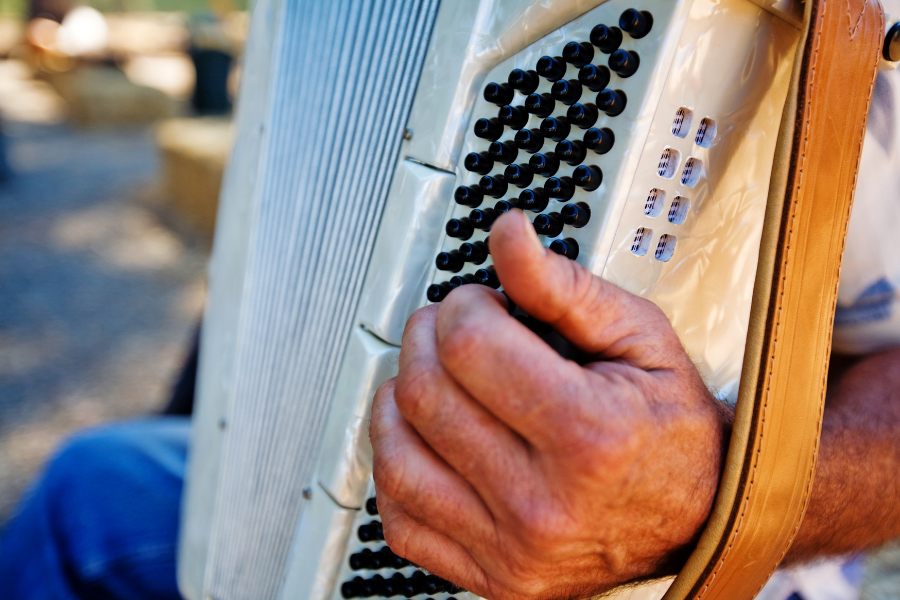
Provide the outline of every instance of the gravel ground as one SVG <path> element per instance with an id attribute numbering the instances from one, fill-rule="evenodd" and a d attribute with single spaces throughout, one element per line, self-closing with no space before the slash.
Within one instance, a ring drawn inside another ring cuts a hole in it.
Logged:
<path id="1" fill-rule="evenodd" d="M 185 354 L 204 302 L 207 243 L 183 231 L 177 232 L 160 211 L 156 153 L 150 128 L 80 131 L 61 124 L 5 122 L 14 179 L 0 185 L 0 524 L 6 519 L 30 479 L 70 431 L 110 420 L 150 414 L 162 408 Z"/>

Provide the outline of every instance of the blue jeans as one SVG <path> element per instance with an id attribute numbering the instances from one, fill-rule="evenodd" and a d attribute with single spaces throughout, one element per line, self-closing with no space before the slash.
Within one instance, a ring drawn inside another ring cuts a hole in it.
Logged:
<path id="1" fill-rule="evenodd" d="M 176 584 L 176 554 L 180 501 L 189 434 L 189 417 L 161 417 L 123 423 L 82 432 L 68 442 L 50 463 L 42 477 L 22 501 L 19 510 L 0 537 L 0 597 L 21 600 L 181 600 Z"/>

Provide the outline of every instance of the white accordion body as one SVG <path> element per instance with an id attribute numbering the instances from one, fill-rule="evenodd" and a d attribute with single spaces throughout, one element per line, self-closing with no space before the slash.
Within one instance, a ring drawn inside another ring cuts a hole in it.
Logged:
<path id="1" fill-rule="evenodd" d="M 210 299 L 203 328 L 198 401 L 179 555 L 179 583 L 188 600 L 284 599 L 319 600 L 359 597 L 469 598 L 474 596 L 423 572 L 385 549 L 375 506 L 367 428 L 370 402 L 378 386 L 396 373 L 402 330 L 410 313 L 461 284 L 496 284 L 486 243 L 490 221 L 510 206 L 525 207 L 547 246 L 569 255 L 596 274 L 656 303 L 665 311 L 708 385 L 724 403 L 736 399 L 774 150 L 799 35 L 799 2 L 755 0 L 471 0 L 343 1 L 331 6 L 261 0 L 255 9 L 238 120 L 238 143 L 225 183 L 211 271 Z M 624 597 L 658 597 L 666 584 L 623 592 Z M 640 15 L 634 28 L 618 29 L 628 8 Z M 595 27 L 604 24 L 609 35 L 601 40 Z"/>

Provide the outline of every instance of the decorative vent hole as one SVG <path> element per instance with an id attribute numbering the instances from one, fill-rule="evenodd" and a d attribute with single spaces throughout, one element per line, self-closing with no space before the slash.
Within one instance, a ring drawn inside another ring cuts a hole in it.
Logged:
<path id="1" fill-rule="evenodd" d="M 666 148 L 663 152 L 659 162 L 657 172 L 659 176 L 670 180 L 675 174 L 681 157 L 680 152 L 672 148 Z"/>
<path id="2" fill-rule="evenodd" d="M 668 234 L 664 234 L 660 236 L 654 255 L 656 259 L 662 262 L 667 262 L 671 259 L 675 249 L 676 241 L 676 237 Z"/>
<path id="3" fill-rule="evenodd" d="M 691 204 L 689 199 L 677 195 L 672 202 L 668 214 L 668 221 L 678 226 L 684 222 Z"/>
<path id="4" fill-rule="evenodd" d="M 643 256 L 647 254 L 650 244 L 653 232 L 649 229 L 641 227 L 637 230 L 634 237 L 631 248 L 632 253 L 638 256 Z"/>
<path id="5" fill-rule="evenodd" d="M 695 137 L 695 143 L 699 146 L 705 148 L 709 148 L 714 140 L 716 133 L 716 123 L 708 117 L 704 117 L 701 121 Z"/>
<path id="6" fill-rule="evenodd" d="M 649 217 L 654 218 L 659 216 L 662 212 L 666 197 L 666 192 L 657 188 L 651 189 L 645 202 L 644 213 Z"/>
<path id="7" fill-rule="evenodd" d="M 703 169 L 702 161 L 696 158 L 689 158 L 686 162 L 681 177 L 681 183 L 689 187 L 694 187 L 698 182 L 702 173 Z"/>
<path id="8" fill-rule="evenodd" d="M 677 110 L 671 129 L 672 134 L 679 138 L 685 138 L 688 134 L 691 128 L 693 113 L 689 108 L 682 107 Z"/>

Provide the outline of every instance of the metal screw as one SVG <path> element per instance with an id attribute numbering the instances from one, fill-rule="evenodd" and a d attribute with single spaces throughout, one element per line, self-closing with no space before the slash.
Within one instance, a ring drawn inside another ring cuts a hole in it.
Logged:
<path id="1" fill-rule="evenodd" d="M 312 497 L 312 489 L 311 487 L 307 487 L 302 490 L 302 494 L 305 499 L 310 500 Z"/>
<path id="2" fill-rule="evenodd" d="M 404 128 L 402 136 L 403 139 L 407 141 L 411 140 L 413 135 L 413 131 L 412 130 L 408 128 Z"/>

